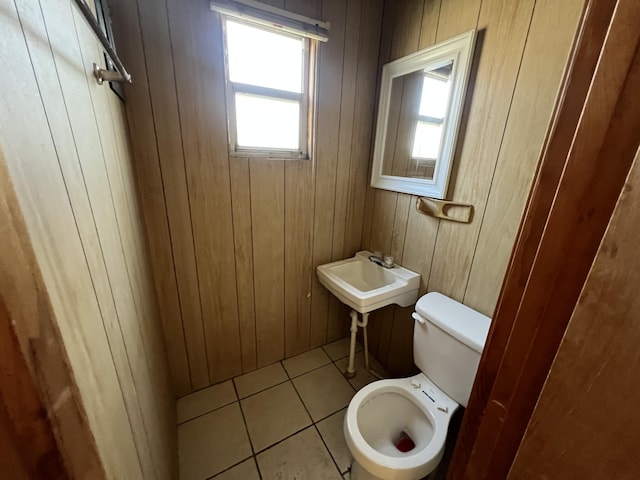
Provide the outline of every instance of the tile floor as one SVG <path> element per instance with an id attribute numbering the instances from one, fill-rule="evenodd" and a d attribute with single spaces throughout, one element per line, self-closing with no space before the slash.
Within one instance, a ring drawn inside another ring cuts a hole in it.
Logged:
<path id="1" fill-rule="evenodd" d="M 360 345 L 356 356 L 357 376 L 347 381 L 341 372 L 345 370 L 348 360 L 348 339 L 343 339 L 325 346 L 199 391 L 177 400 L 180 480 L 228 480 L 317 479 L 349 479 L 350 456 L 342 432 L 343 418 L 350 400 L 358 389 L 376 379 L 363 368 L 364 356 Z M 370 356 L 373 370 L 386 374 L 380 365 Z"/>

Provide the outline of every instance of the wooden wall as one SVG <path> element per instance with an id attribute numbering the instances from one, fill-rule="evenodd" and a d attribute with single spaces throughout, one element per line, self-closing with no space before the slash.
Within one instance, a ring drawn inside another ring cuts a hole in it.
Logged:
<path id="1" fill-rule="evenodd" d="M 177 396 L 311 349 L 342 336 L 349 322 L 346 310 L 316 281 L 315 266 L 354 254 L 360 247 L 374 109 L 382 0 L 269 0 L 270 4 L 331 22 L 330 39 L 319 50 L 316 149 L 311 161 L 228 158 L 223 61 L 220 20 L 204 0 L 113 0 L 113 16 L 118 48 L 135 79 L 128 91 L 127 107 L 138 183 L 173 380 Z"/>
<path id="2" fill-rule="evenodd" d="M 640 260 L 637 249 L 640 220 L 640 150 L 636 158 L 578 302 L 509 475 L 515 479 L 552 478 L 599 478 L 636 479 L 640 470 L 640 459 L 637 454 L 637 446 L 640 439 L 640 413 L 636 407 L 640 398 L 636 377 L 640 362 L 640 354 L 637 347 L 640 337 L 640 299 L 637 294 L 637 287 L 640 282 Z M 636 61 L 636 72 L 640 66 Z"/>
<path id="3" fill-rule="evenodd" d="M 105 86 L 98 86 L 92 75 L 92 62 L 103 63 L 103 53 L 74 3 L 69 0 L 0 0 L 0 59 L 5 71 L 0 77 L 0 139 L 2 172 L 8 171 L 10 180 L 3 175 L 3 216 L 15 223 L 3 223 L 0 292 L 15 323 L 20 343 L 35 376 L 51 372 L 51 364 L 38 364 L 38 345 L 53 346 L 60 334 L 76 383 L 47 399 L 57 412 L 67 409 L 75 397 L 81 398 L 83 421 L 90 427 L 103 467 L 88 464 L 78 478 L 99 478 L 106 474 L 106 478 L 177 478 L 175 408 L 168 375 L 167 361 L 157 316 L 131 168 L 132 164 L 123 103 Z M 38 291 L 38 270 L 19 270 L 30 239 L 46 292 Z M 52 332 L 41 331 L 42 319 L 48 315 L 48 301 L 57 324 Z M 69 432 L 76 442 L 84 438 L 63 423 L 57 429 L 59 435 Z M 18 203 L 6 199 L 13 183 Z M 24 217 L 25 235 L 15 234 L 21 228 L 20 217 Z"/>
<path id="4" fill-rule="evenodd" d="M 478 31 L 475 56 L 449 190 L 448 199 L 474 205 L 475 213 L 470 225 L 441 221 L 416 213 L 416 197 L 368 188 L 363 234 L 363 248 L 391 253 L 399 263 L 422 274 L 421 292 L 439 291 L 491 317 L 493 312 L 535 169 L 583 2 L 579 0 L 557 2 L 550 0 L 508 2 L 501 0 L 403 0 L 386 4 L 380 60 L 382 64 L 474 28 Z M 411 343 L 413 326 L 410 308 L 387 307 L 371 316 L 371 348 L 376 357 L 394 374 L 405 374 L 412 369 Z"/>

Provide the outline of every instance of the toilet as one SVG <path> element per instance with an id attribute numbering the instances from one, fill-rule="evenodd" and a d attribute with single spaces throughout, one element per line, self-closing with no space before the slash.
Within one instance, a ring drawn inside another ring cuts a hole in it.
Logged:
<path id="1" fill-rule="evenodd" d="M 459 405 L 466 407 L 487 335 L 491 319 L 439 293 L 433 292 L 422 296 L 416 304 L 413 317 L 415 321 L 413 338 L 414 362 L 422 373 L 408 378 L 381 380 L 370 384 L 359 391 L 350 402 L 344 421 L 345 439 L 353 458 L 350 480 L 416 480 L 425 478 L 435 470 L 443 455 L 450 418 Z"/>

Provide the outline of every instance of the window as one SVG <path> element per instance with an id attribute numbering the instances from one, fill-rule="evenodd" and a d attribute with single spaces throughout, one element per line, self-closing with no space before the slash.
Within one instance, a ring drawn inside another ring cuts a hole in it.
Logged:
<path id="1" fill-rule="evenodd" d="M 308 158 L 311 130 L 310 109 L 312 93 L 311 65 L 313 56 L 314 40 L 287 32 L 277 31 L 264 26 L 222 15 L 225 41 L 227 105 L 230 150 L 232 154 L 247 156 L 256 155 L 284 158 Z"/>

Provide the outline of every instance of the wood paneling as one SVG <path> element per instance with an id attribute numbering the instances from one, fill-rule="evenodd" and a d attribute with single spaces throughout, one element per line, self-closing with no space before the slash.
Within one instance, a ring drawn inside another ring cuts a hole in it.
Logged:
<path id="1" fill-rule="evenodd" d="M 499 368 L 507 347 L 530 271 L 534 263 L 539 245 L 566 161 L 591 83 L 592 78 L 609 25 L 610 17 L 615 5 L 615 0 L 592 2 L 585 6 L 580 30 L 574 41 L 569 66 L 564 75 L 562 87 L 554 113 L 553 127 L 548 130 L 541 156 L 542 157 L 516 241 L 517 246 L 512 255 L 496 310 L 503 313 L 506 322 L 493 322 L 476 377 L 475 384 L 464 418 L 450 472 L 452 479 L 463 475 Z M 530 336 L 530 332 L 524 332 L 524 336 Z"/>
<path id="2" fill-rule="evenodd" d="M 637 294 L 637 286 L 640 282 L 640 264 L 637 249 L 640 220 L 640 150 L 635 161 L 610 222 L 563 339 L 509 475 L 513 479 L 553 478 L 595 478 L 636 479 L 640 470 L 640 459 L 637 454 L 637 446 L 640 439 L 640 413 L 636 407 L 639 393 L 635 387 L 640 355 L 637 346 L 640 339 L 640 299 Z"/>
<path id="3" fill-rule="evenodd" d="M 402 265 L 422 273 L 421 291 L 439 291 L 488 315 L 492 315 L 535 169 L 583 2 L 579 0 L 567 2 L 506 2 L 495 0 L 464 2 L 453 0 L 425 1 L 422 16 L 414 14 L 421 9 L 408 0 L 396 3 L 397 15 L 406 17 L 394 25 L 390 38 L 392 52 L 396 43 L 405 42 L 412 28 L 418 28 L 420 43 L 402 54 L 408 53 L 474 28 L 478 30 L 476 50 L 448 194 L 449 199 L 475 205 L 475 214 L 471 225 L 440 221 L 418 214 L 415 210 L 416 197 L 370 189 L 365 218 L 371 219 L 364 229 L 363 247 L 391 252 Z M 393 374 L 407 374 L 412 367 L 411 340 L 413 324 L 409 309 L 394 308 L 371 315 L 373 337 L 374 354 Z"/>
<path id="4" fill-rule="evenodd" d="M 102 63 L 104 53 L 72 1 L 40 2 L 36 0 L 2 1 L 3 46 L 0 56 L 10 72 L 1 79 L 0 143 L 33 248 L 73 375 L 87 421 L 108 478 L 172 478 L 176 476 L 175 414 L 164 344 L 158 332 L 157 311 L 148 271 L 144 237 L 132 175 L 126 123 L 120 100 L 106 87 L 98 86 L 92 75 L 92 62 Z M 10 312 L 28 318 L 34 311 L 21 303 L 9 283 L 9 292 L 3 290 Z M 19 331 L 24 352 L 30 352 L 30 343 L 40 332 L 26 328 Z M 36 356 L 33 367 L 34 374 L 45 375 L 51 367 L 39 364 Z M 63 396 L 49 399 L 57 408 L 66 402 Z"/>
<path id="5" fill-rule="evenodd" d="M 636 87 L 640 78 L 639 33 L 631 20 L 640 18 L 640 8 L 636 2 L 624 1 L 593 0 L 585 7 L 586 16 L 567 77 L 553 128 L 550 132 L 532 194 L 486 348 L 479 367 L 475 388 L 467 410 L 454 460 L 455 472 L 450 471 L 451 478 L 504 478 L 508 472 L 556 353 L 638 148 L 640 123 L 637 113 L 640 101 Z"/>
<path id="6" fill-rule="evenodd" d="M 136 80 L 128 89 L 127 111 L 134 150 L 137 179 L 154 272 L 156 293 L 160 299 L 175 391 L 178 395 L 297 354 L 342 336 L 348 325 L 347 313 L 316 280 L 315 266 L 354 254 L 360 247 L 375 98 L 376 75 L 383 2 L 354 0 L 274 0 L 267 3 L 331 22 L 330 42 L 318 46 L 316 117 L 316 138 L 311 159 L 299 161 L 229 157 L 227 147 L 222 40 L 218 15 L 210 11 L 206 2 L 168 0 L 163 2 L 115 0 L 112 9 L 118 48 Z"/>

